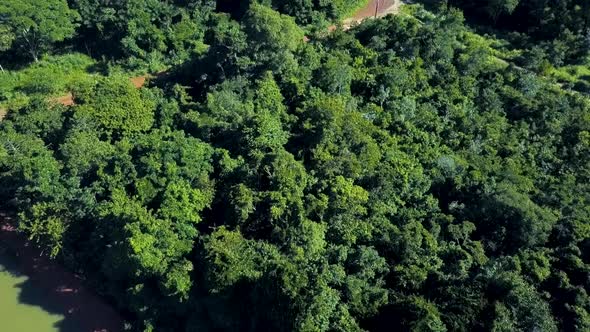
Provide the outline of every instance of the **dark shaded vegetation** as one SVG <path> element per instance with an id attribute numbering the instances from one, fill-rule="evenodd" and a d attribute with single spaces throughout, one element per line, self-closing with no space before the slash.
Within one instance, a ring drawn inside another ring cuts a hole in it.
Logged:
<path id="1" fill-rule="evenodd" d="M 516 33 L 513 37 L 515 41 L 520 39 L 521 46 L 528 46 L 543 49 L 550 61 L 554 64 L 558 64 L 579 61 L 587 56 L 590 48 L 590 4 L 586 1 L 569 0 L 557 1 L 535 0 L 486 0 L 482 1 L 462 0 L 424 0 L 425 3 L 442 8 L 456 7 L 464 10 L 467 17 L 473 22 L 483 26 L 490 26 L 500 31 Z"/>
<path id="2" fill-rule="evenodd" d="M 184 1 L 127 1 L 120 4 L 139 6 L 138 13 L 92 2 L 73 1 L 71 6 L 81 14 L 81 39 L 119 49 L 122 58 L 147 60 L 161 56 L 168 64 L 181 63 L 150 88 L 135 90 L 123 76 L 111 75 L 75 87 L 76 105 L 63 108 L 38 99 L 11 113 L 0 125 L 0 198 L 18 200 L 20 228 L 70 267 L 85 273 L 132 318 L 138 331 L 358 331 L 362 330 L 461 331 L 585 331 L 590 329 L 590 218 L 590 101 L 586 95 L 564 90 L 528 69 L 511 65 L 498 58 L 492 49 L 474 41 L 473 33 L 465 27 L 461 12 L 449 8 L 432 15 L 417 5 L 402 15 L 367 21 L 348 31 L 339 30 L 305 43 L 303 25 L 321 13 L 327 18 L 340 16 L 313 1 L 288 3 L 313 9 L 308 16 L 292 17 L 285 3 L 250 4 L 240 16 L 217 12 L 211 3 Z M 131 22 L 125 33 L 103 36 L 118 19 L 90 21 L 88 13 L 125 13 L 120 22 Z M 195 25 L 178 45 L 174 27 L 185 19 Z M 184 8 L 167 17 L 141 6 Z M 533 31 L 530 38 L 549 41 Z"/>
<path id="3" fill-rule="evenodd" d="M 510 42 L 510 49 L 519 50 L 521 54 L 513 60 L 517 65 L 542 75 L 554 78 L 565 88 L 588 93 L 588 85 L 583 76 L 588 73 L 590 65 L 590 2 L 586 1 L 567 0 L 557 1 L 535 0 L 485 0 L 481 1 L 461 0 L 426 0 L 421 1 L 436 10 L 445 11 L 451 8 L 460 8 L 464 10 L 468 23 L 479 32 L 497 36 Z"/>

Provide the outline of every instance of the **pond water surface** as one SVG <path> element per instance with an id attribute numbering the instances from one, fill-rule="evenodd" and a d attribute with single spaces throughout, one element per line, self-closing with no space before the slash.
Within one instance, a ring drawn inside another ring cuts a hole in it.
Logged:
<path id="1" fill-rule="evenodd" d="M 118 332 L 123 330 L 124 322 L 119 313 L 99 296 L 85 286 L 84 276 L 69 271 L 61 266 L 58 261 L 51 259 L 41 250 L 16 229 L 10 216 L 0 210 L 0 332 Z"/>
<path id="2" fill-rule="evenodd" d="M 65 316 L 52 313 L 45 308 L 51 308 L 49 296 L 34 284 L 29 278 L 18 271 L 18 266 L 15 257 L 2 248 L 0 243 L 0 330 L 4 331 L 25 332 L 49 332 L 76 331 L 75 327 L 64 329 L 63 323 Z"/>

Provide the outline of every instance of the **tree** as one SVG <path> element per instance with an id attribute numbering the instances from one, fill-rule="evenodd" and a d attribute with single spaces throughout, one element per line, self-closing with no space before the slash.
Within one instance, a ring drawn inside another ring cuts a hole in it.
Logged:
<path id="1" fill-rule="evenodd" d="M 5 49 L 8 41 L 12 40 L 12 49 L 16 46 L 21 48 L 32 57 L 36 63 L 40 56 L 50 49 L 56 43 L 64 40 L 73 36 L 79 19 L 77 12 L 69 8 L 65 0 L 8 0 L 0 2 L 0 21 L 2 28 L 0 31 L 0 39 Z"/>
<path id="2" fill-rule="evenodd" d="M 492 19 L 496 22 L 498 18 L 501 14 L 512 14 L 518 5 L 521 0 L 489 0 L 488 7 L 488 12 Z"/>
<path id="3" fill-rule="evenodd" d="M 69 4 L 81 14 L 82 22 L 79 34 L 87 51 L 94 54 L 116 59 L 124 59 L 128 65 L 135 67 L 142 67 L 149 66 L 150 71 L 160 71 L 163 65 L 174 63 L 176 64 L 206 50 L 203 40 L 209 17 L 213 11 L 215 1 L 177 1 L 135 0 L 100 2 L 89 0 L 69 0 Z"/>
<path id="4" fill-rule="evenodd" d="M 0 25 L 0 53 L 4 52 L 11 49 L 13 41 L 14 41 L 15 37 L 11 30 L 10 30 L 8 26 L 4 25 Z M 4 69 L 0 63 L 0 71 L 4 73 Z"/>
<path id="5" fill-rule="evenodd" d="M 255 57 L 256 64 L 268 70 L 278 71 L 293 70 L 297 63 L 293 54 L 303 43 L 304 37 L 304 32 L 295 22 L 291 17 L 279 13 L 266 6 L 254 3 L 251 6 L 244 19 L 244 30 L 248 36 L 249 40 L 250 51 Z"/>
<path id="6" fill-rule="evenodd" d="M 114 138 L 120 138 L 128 134 L 146 131 L 154 124 L 155 103 L 151 100 L 143 95 L 139 90 L 132 86 L 128 79 L 124 77 L 111 77 L 101 79 L 91 91 L 89 96 L 85 96 L 82 104 L 76 107 L 76 116 L 79 118 L 88 118 L 96 121 L 100 130 Z"/>

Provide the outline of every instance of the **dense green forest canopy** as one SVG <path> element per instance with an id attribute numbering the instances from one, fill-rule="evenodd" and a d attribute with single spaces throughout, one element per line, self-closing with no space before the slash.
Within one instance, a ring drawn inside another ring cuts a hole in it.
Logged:
<path id="1" fill-rule="evenodd" d="M 542 22 L 571 26 L 572 39 L 580 37 L 581 21 L 587 27 L 587 11 L 572 2 L 567 22 L 558 18 L 563 9 L 548 1 L 486 1 L 486 6 L 450 1 L 428 12 L 420 5 L 405 6 L 400 14 L 364 22 L 346 31 L 322 32 L 318 27 L 337 21 L 364 1 L 279 1 L 241 2 L 187 0 L 69 1 L 8 0 L 0 4 L 1 63 L 16 69 L 0 74 L 0 82 L 12 82 L 13 90 L 1 90 L 0 101 L 10 100 L 18 90 L 30 96 L 0 123 L 0 196 L 6 209 L 17 210 L 20 229 L 66 266 L 81 274 L 124 313 L 134 331 L 590 331 L 590 100 L 588 95 L 556 83 L 547 72 L 518 64 L 520 57 L 504 56 L 515 49 L 532 49 L 559 42 L 583 67 L 588 52 Z M 62 78 L 59 68 L 76 63 L 94 74 L 69 84 L 76 104 L 67 107 L 51 101 L 41 80 L 18 84 L 38 71 Z M 136 90 L 122 71 L 157 70 L 169 68 L 149 86 Z M 527 37 L 525 43 L 496 47 L 498 40 L 476 34 L 474 24 L 500 36 L 512 29 Z M 517 26 L 496 27 L 519 11 L 528 16 Z M 39 39 L 38 55 L 33 58 L 26 40 L 31 32 Z M 90 54 L 94 66 L 77 58 L 75 51 Z"/>

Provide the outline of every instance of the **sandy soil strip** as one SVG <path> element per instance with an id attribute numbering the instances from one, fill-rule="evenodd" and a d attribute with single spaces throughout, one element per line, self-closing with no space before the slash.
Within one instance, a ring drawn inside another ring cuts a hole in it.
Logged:
<path id="1" fill-rule="evenodd" d="M 67 271 L 56 262 L 50 259 L 31 243 L 12 226 L 10 218 L 4 213 L 0 212 L 0 242 L 10 250 L 16 253 L 19 271 L 29 278 L 32 283 L 42 291 L 48 295 L 52 302 L 52 310 L 65 317 L 65 320 L 71 320 L 83 330 L 79 332 L 118 332 L 123 330 L 123 319 L 116 311 L 97 295 L 84 287 L 80 277 Z"/>
<path id="2" fill-rule="evenodd" d="M 142 76 L 136 77 L 130 79 L 130 80 L 134 87 L 138 88 L 138 89 L 144 86 L 148 78 L 147 74 Z M 157 75 L 161 73 L 156 74 Z"/>

